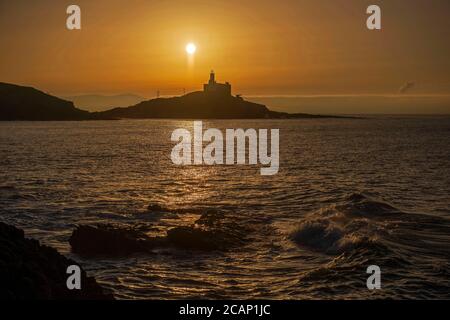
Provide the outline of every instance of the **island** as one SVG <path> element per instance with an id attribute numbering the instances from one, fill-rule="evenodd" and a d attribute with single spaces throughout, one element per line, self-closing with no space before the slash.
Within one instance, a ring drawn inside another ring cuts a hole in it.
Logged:
<path id="1" fill-rule="evenodd" d="M 317 118 L 342 118 L 337 116 L 315 115 L 299 113 L 295 114 L 272 111 L 264 105 L 247 101 L 239 95 L 233 96 L 231 92 L 231 86 L 228 82 L 220 83 L 215 81 L 215 73 L 211 70 L 209 82 L 203 86 L 203 91 L 196 91 L 178 97 L 158 98 L 144 101 L 132 106 L 118 107 L 100 112 L 90 112 L 76 108 L 73 102 L 58 98 L 33 88 L 4 83 L 0 83 L 0 120 L 6 121 L 23 120 L 33 121 L 84 120 L 155 119 L 280 119 Z"/>

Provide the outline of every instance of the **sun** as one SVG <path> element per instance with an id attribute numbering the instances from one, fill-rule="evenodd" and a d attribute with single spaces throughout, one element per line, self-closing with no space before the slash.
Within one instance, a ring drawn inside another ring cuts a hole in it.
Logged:
<path id="1" fill-rule="evenodd" d="M 197 48 L 195 44 L 191 42 L 187 44 L 185 49 L 188 55 L 192 55 L 196 52 Z"/>

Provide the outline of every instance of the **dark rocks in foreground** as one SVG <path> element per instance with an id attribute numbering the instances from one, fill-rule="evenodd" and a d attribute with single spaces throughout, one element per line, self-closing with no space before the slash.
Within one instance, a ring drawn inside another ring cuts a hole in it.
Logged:
<path id="1" fill-rule="evenodd" d="M 225 214 L 212 210 L 203 213 L 193 226 L 178 227 L 171 229 L 167 232 L 167 239 L 171 246 L 182 249 L 210 251 L 217 250 L 226 250 L 244 242 L 246 232 L 242 227 L 235 223 L 226 219 Z"/>
<path id="2" fill-rule="evenodd" d="M 88 277 L 82 269 L 81 280 L 82 290 L 69 290 L 65 284 L 69 275 L 66 272 L 68 266 L 78 264 L 60 254 L 53 248 L 44 245 L 40 245 L 39 241 L 25 238 L 23 231 L 12 226 L 0 222 L 0 300 L 10 299 L 69 300 L 98 300 L 113 299 L 112 295 L 105 294 L 102 288 L 93 277 Z"/>
<path id="3" fill-rule="evenodd" d="M 136 253 L 151 253 L 153 249 L 160 248 L 172 248 L 188 250 L 205 251 L 224 251 L 244 243 L 246 232 L 243 228 L 232 222 L 225 219 L 224 215 L 214 211 L 206 211 L 193 225 L 176 227 L 168 230 L 165 237 L 151 237 L 147 235 L 141 230 L 131 227 L 122 227 L 108 224 L 78 226 L 73 232 L 69 241 L 73 252 L 85 256 L 103 255 L 110 256 L 124 256 Z"/>
<path id="4" fill-rule="evenodd" d="M 73 232 L 69 240 L 73 252 L 84 256 L 107 255 L 120 256 L 143 252 L 149 252 L 161 241 L 157 238 L 150 238 L 144 233 L 134 229 L 115 226 L 114 225 L 102 224 L 103 225 L 91 226 L 87 225 L 83 226 L 78 226 Z"/>

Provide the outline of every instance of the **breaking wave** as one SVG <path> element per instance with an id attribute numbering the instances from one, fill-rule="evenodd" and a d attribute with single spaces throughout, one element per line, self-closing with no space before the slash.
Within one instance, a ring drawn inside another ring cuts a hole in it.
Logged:
<path id="1" fill-rule="evenodd" d="M 330 206 L 308 215 L 297 225 L 295 229 L 290 235 L 290 239 L 299 245 L 310 249 L 328 254 L 339 254 L 365 244 L 374 244 L 382 237 L 386 236 L 391 233 L 399 217 L 404 213 L 399 210 L 386 203 L 372 200 L 361 194 L 353 194 L 345 198 L 342 203 Z"/>
<path id="2" fill-rule="evenodd" d="M 288 237 L 301 248 L 328 255 L 332 258 L 328 263 L 302 275 L 300 280 L 302 284 L 311 283 L 316 289 L 333 290 L 329 283 L 338 283 L 340 292 L 347 286 L 347 291 L 357 296 L 366 284 L 355 282 L 355 273 L 365 272 L 364 266 L 379 265 L 384 270 L 388 270 L 383 276 L 389 279 L 389 287 L 382 293 L 388 295 L 396 291 L 399 297 L 407 298 L 412 296 L 441 297 L 443 292 L 450 292 L 450 280 L 442 281 L 443 274 L 448 274 L 450 269 L 450 251 L 447 240 L 450 233 L 450 221 L 444 218 L 422 214 L 404 212 L 387 203 L 375 200 L 363 194 L 352 194 L 340 202 L 309 214 L 303 218 Z M 399 294 L 400 286 L 405 291 Z"/>

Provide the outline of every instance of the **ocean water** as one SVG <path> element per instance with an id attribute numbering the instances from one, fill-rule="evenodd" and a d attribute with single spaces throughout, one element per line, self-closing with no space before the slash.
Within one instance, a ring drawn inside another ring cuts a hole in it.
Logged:
<path id="1" fill-rule="evenodd" d="M 152 120 L 71 122 L 0 122 L 0 220 L 25 229 L 26 235 L 40 240 L 79 262 L 119 299 L 177 299 L 184 298 L 281 299 L 450 298 L 450 117 L 373 117 L 364 119 L 244 120 L 205 121 L 204 127 L 229 128 L 280 128 L 280 172 L 273 176 L 260 176 L 259 166 L 174 166 L 170 159 L 172 130 L 182 127 L 192 129 L 192 121 Z M 151 234 L 164 234 L 169 228 L 192 224 L 204 210 L 213 210 L 223 215 L 246 235 L 241 245 L 214 252 L 202 252 L 167 248 L 155 250 L 152 254 L 112 258 L 84 258 L 71 253 L 68 240 L 75 225 L 103 223 L 143 227 Z M 366 267 L 373 264 L 381 267 L 382 290 L 368 291 Z M 151 203 L 178 210 L 176 214 L 156 216 L 146 209 Z"/>

